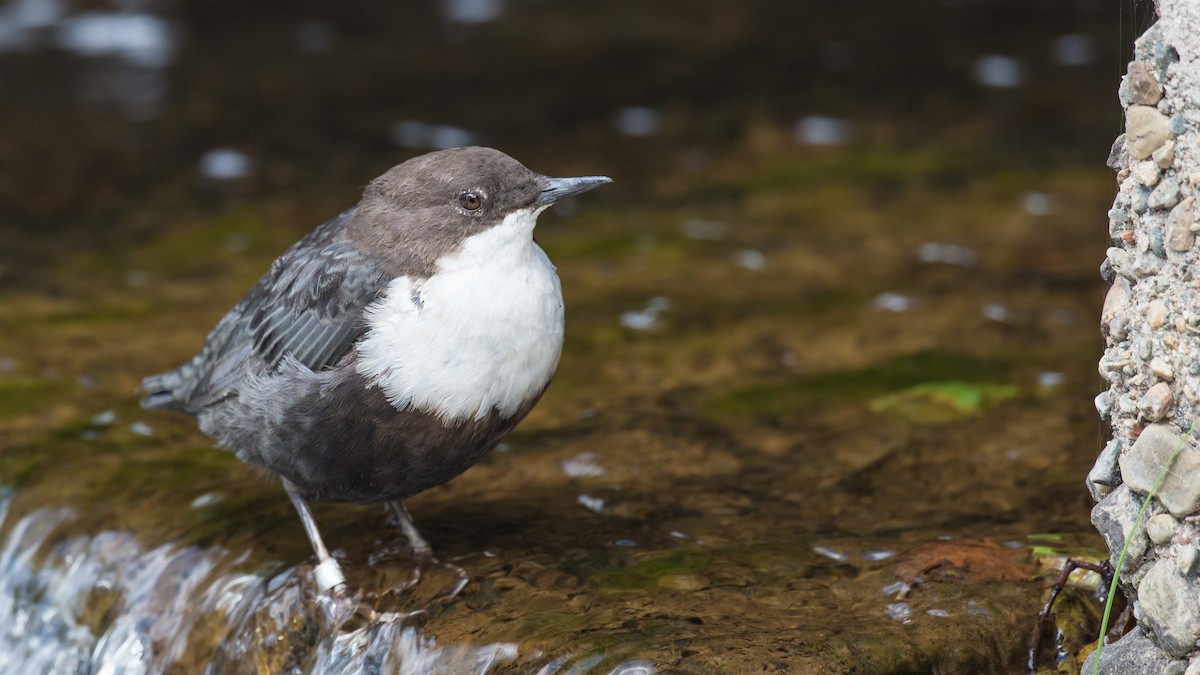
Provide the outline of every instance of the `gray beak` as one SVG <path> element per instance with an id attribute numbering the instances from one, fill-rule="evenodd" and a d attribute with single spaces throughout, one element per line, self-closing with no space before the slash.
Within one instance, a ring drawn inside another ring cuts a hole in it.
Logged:
<path id="1" fill-rule="evenodd" d="M 610 178 L 603 176 L 586 176 L 584 177 L 558 178 L 545 178 L 546 184 L 535 201 L 535 206 L 545 206 L 569 197 L 584 193 L 603 184 L 612 182 Z"/>

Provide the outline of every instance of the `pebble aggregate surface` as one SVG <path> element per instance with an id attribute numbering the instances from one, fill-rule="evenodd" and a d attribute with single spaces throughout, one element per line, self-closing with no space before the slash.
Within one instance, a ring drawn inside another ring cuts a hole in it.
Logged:
<path id="1" fill-rule="evenodd" d="M 1183 0 L 1159 0 L 1160 19 L 1135 42 L 1135 54 L 1118 91 L 1127 122 L 1107 161 L 1117 174 L 1118 191 L 1109 215 L 1110 244 L 1101 271 L 1112 282 L 1101 312 L 1101 330 L 1107 343 L 1098 371 L 1109 387 L 1096 398 L 1096 410 L 1111 425 L 1112 435 L 1088 476 L 1086 485 L 1095 500 L 1092 521 L 1106 540 L 1113 564 L 1129 540 L 1119 583 L 1133 605 L 1139 627 L 1103 650 L 1101 668 L 1106 673 L 1174 672 L 1200 675 L 1200 549 L 1200 434 L 1192 429 L 1200 414 L 1200 252 L 1196 241 L 1200 226 L 1195 205 L 1200 189 L 1200 38 L 1200 4 Z M 1152 489 L 1154 493 L 1140 524 L 1137 517 Z M 1091 673 L 1094 654 L 1086 661 L 1082 673 Z"/>

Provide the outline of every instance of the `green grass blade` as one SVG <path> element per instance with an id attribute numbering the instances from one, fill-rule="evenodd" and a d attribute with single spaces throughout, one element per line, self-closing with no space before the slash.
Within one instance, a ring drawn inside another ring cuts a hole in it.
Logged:
<path id="1" fill-rule="evenodd" d="M 1149 492 L 1148 492 L 1129 532 L 1126 536 L 1114 570 L 1102 618 L 1102 622 L 1093 661 L 1092 675 L 1099 675 L 1099 666 L 1100 658 L 1108 630 L 1113 603 L 1117 592 L 1120 574 L 1123 567 L 1130 541 L 1141 525 L 1148 505 L 1157 493 L 1159 487 L 1167 475 L 1174 461 L 1184 446 L 1188 437 L 1195 431 L 1200 423 L 1198 418 L 1180 439 L 1165 462 Z"/>

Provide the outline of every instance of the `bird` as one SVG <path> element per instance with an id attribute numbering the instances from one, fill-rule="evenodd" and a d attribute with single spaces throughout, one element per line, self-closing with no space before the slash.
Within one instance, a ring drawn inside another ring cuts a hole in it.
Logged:
<path id="1" fill-rule="evenodd" d="M 345 575 L 323 541 L 311 509 L 311 502 L 385 503 L 418 557 L 432 558 L 432 549 L 418 531 L 402 501 L 452 479 L 483 458 L 537 404 L 554 375 L 562 349 L 565 313 L 557 270 L 532 236 L 539 215 L 552 204 L 612 181 L 606 176 L 552 178 L 536 173 L 497 149 L 465 147 L 431 152 L 402 162 L 368 183 L 358 203 L 317 227 L 284 252 L 243 298 L 212 328 L 199 352 L 179 368 L 143 379 L 141 407 L 185 413 L 220 447 L 280 478 L 317 557 L 313 575 L 321 592 L 345 591 Z"/>

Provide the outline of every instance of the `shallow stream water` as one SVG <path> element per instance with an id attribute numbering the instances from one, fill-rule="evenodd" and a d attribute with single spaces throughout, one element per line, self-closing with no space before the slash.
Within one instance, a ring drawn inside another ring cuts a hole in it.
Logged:
<path id="1" fill-rule="evenodd" d="M 0 414 L 0 673 L 1016 672 L 1058 555 L 1102 555 L 1083 480 L 1103 440 L 1094 408 L 1105 213 L 1114 186 L 1102 160 L 1120 124 L 1114 88 L 1136 21 L 1101 2 L 788 3 L 560 3 L 490 0 L 390 4 L 97 3 L 11 0 L 0 20 Z M 543 215 L 537 237 L 559 269 L 567 304 L 567 339 L 556 381 L 532 415 L 482 464 L 408 505 L 439 556 L 464 567 L 471 582 L 454 598 L 452 574 L 428 565 L 414 588 L 401 591 L 416 567 L 380 507 L 317 506 L 317 518 L 356 592 L 336 601 L 313 591 L 310 546 L 280 485 L 210 444 L 189 419 L 139 410 L 135 389 L 142 376 L 176 366 L 198 348 L 206 332 L 294 239 L 355 201 L 364 182 L 423 150 L 466 143 L 493 144 L 547 175 L 610 174 L 614 184 Z M 1081 638 L 1067 631 L 1058 667 L 1069 672 Z M 1086 608 L 1074 628 L 1093 631 Z"/>

